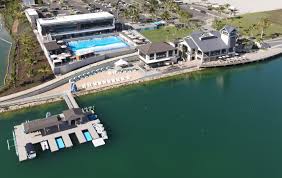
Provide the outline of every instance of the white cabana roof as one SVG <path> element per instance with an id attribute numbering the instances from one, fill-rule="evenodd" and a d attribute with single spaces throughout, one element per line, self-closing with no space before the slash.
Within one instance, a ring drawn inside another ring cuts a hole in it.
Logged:
<path id="1" fill-rule="evenodd" d="M 49 58 L 54 59 L 58 57 L 56 54 L 53 54 L 49 56 L 51 57 Z"/>
<path id="2" fill-rule="evenodd" d="M 115 66 L 127 66 L 128 64 L 128 62 L 122 59 L 121 59 L 113 64 L 115 64 Z"/>
<path id="3" fill-rule="evenodd" d="M 52 18 L 40 18 L 38 19 L 38 23 L 41 25 L 50 25 L 66 23 L 74 23 L 86 21 L 100 20 L 112 18 L 113 20 L 114 16 L 108 12 L 97 12 L 95 13 L 79 14 L 75 15 L 59 16 Z"/>
<path id="4" fill-rule="evenodd" d="M 53 60 L 54 65 L 56 63 L 62 63 L 62 59 L 55 59 L 57 60 Z"/>

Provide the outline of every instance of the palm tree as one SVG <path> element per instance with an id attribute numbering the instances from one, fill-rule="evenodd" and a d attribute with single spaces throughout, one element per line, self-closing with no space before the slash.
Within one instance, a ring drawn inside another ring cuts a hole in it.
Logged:
<path id="1" fill-rule="evenodd" d="M 34 71 L 30 66 L 29 68 L 26 75 L 27 75 L 27 76 L 30 80 L 31 84 L 33 81 Z"/>
<path id="2" fill-rule="evenodd" d="M 26 57 L 24 61 L 29 65 L 30 68 L 34 63 L 34 61 L 32 57 L 31 56 L 27 56 L 27 59 Z"/>
<path id="3" fill-rule="evenodd" d="M 179 13 L 180 18 L 179 21 L 184 24 L 185 28 L 187 25 L 187 24 L 189 21 L 191 17 L 192 16 L 185 11 L 181 10 Z"/>
<path id="4" fill-rule="evenodd" d="M 133 22 L 138 22 L 140 18 L 140 11 L 138 7 L 136 6 L 131 6 L 130 8 L 130 12 L 131 18 Z"/>
<path id="5" fill-rule="evenodd" d="M 148 12 L 153 16 L 155 16 L 157 11 L 158 7 L 159 4 L 157 0 L 149 0 L 148 3 Z"/>
<path id="6" fill-rule="evenodd" d="M 254 38 L 254 32 L 253 34 L 254 30 L 258 29 L 257 28 L 257 25 L 255 24 L 253 24 L 249 26 L 248 30 L 252 38 L 253 36 Z"/>
<path id="7" fill-rule="evenodd" d="M 230 6 L 232 6 L 228 3 L 227 3 L 225 4 L 224 5 L 225 9 L 229 9 Z"/>
<path id="8" fill-rule="evenodd" d="M 162 19 L 167 21 L 168 20 L 169 20 L 171 16 L 169 12 L 168 11 L 164 11 L 161 15 L 161 17 Z"/>
<path id="9" fill-rule="evenodd" d="M 47 74 L 51 71 L 49 67 L 47 65 L 43 65 L 41 69 L 38 70 L 38 72 L 42 74 L 42 81 L 44 81 Z"/>
<path id="10" fill-rule="evenodd" d="M 216 19 L 213 23 L 213 28 L 216 28 L 214 29 L 219 30 L 223 28 L 225 24 L 222 20 L 218 19 Z"/>
<path id="11" fill-rule="evenodd" d="M 14 72 L 12 73 L 11 73 L 10 77 L 10 81 L 14 88 L 16 87 L 17 77 L 16 73 Z"/>
<path id="12" fill-rule="evenodd" d="M 260 38 L 263 40 L 264 33 L 265 31 L 271 24 L 270 20 L 267 18 L 261 18 L 257 25 L 258 25 L 258 26 L 261 30 Z"/>
<path id="13" fill-rule="evenodd" d="M 130 9 L 126 9 L 123 13 L 123 15 L 126 19 L 130 19 L 131 18 Z"/>

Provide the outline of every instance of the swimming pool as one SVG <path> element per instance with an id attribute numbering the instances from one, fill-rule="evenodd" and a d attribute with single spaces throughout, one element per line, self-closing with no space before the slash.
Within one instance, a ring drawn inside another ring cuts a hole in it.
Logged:
<path id="1" fill-rule="evenodd" d="M 58 147 L 60 149 L 65 148 L 64 142 L 63 141 L 61 137 L 55 139 Z"/>
<path id="2" fill-rule="evenodd" d="M 117 36 L 108 36 L 106 37 L 98 37 L 86 40 L 81 40 L 68 42 L 68 47 L 69 47 L 71 51 L 75 53 L 75 55 L 80 55 L 92 52 L 102 52 L 107 51 L 124 48 L 130 46 L 119 37 Z"/>
<path id="3" fill-rule="evenodd" d="M 88 131 L 84 131 L 83 133 L 87 141 L 91 141 L 92 139 L 92 138 L 89 132 Z"/>

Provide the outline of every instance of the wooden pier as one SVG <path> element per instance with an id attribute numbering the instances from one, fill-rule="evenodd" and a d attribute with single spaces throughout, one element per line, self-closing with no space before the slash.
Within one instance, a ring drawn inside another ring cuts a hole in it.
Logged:
<path id="1" fill-rule="evenodd" d="M 71 93 L 66 93 L 64 96 L 66 102 L 70 109 L 57 116 L 52 116 L 48 118 L 23 123 L 14 127 L 14 140 L 17 153 L 20 162 L 29 159 L 30 159 L 28 153 L 26 149 L 26 144 L 41 144 L 47 141 L 50 151 L 53 152 L 59 151 L 59 147 L 56 139 L 60 137 L 63 141 L 65 149 L 74 146 L 69 134 L 75 134 L 80 144 L 87 142 L 85 135 L 83 133 L 84 131 L 88 131 L 92 138 L 92 142 L 95 147 L 105 144 L 104 139 L 97 132 L 94 127 L 95 125 L 100 123 L 99 119 L 92 120 L 88 119 L 84 120 L 87 118 L 88 114 L 92 114 L 92 112 L 84 113 L 85 112 L 81 109 L 79 107 Z M 65 123 L 63 127 L 67 127 L 67 129 L 60 130 L 60 124 Z M 68 125 L 72 122 L 76 122 L 77 120 L 81 120 L 75 125 Z M 64 118 L 64 122 L 60 121 Z M 54 131 L 51 133 L 52 127 Z"/>
<path id="2" fill-rule="evenodd" d="M 70 92 L 66 92 L 63 96 L 64 99 L 67 105 L 70 109 L 75 108 L 79 108 L 79 107 L 73 96 Z"/>
<path id="3" fill-rule="evenodd" d="M 91 121 L 87 123 L 74 128 L 63 131 L 48 135 L 45 136 L 41 134 L 22 134 L 24 133 L 24 129 L 23 124 L 16 126 L 15 125 L 16 144 L 18 151 L 19 162 L 20 161 L 28 160 L 27 159 L 27 153 L 25 149 L 25 145 L 28 143 L 36 144 L 47 140 L 51 152 L 55 152 L 59 150 L 58 146 L 55 139 L 59 137 L 61 137 L 62 138 L 66 148 L 72 147 L 74 145 L 73 144 L 69 136 L 70 134 L 75 133 L 76 136 L 80 144 L 87 142 L 82 132 L 84 130 L 88 130 L 93 140 L 97 139 L 101 139 L 94 127 L 92 126 L 100 122 L 98 118 L 97 120 Z"/>

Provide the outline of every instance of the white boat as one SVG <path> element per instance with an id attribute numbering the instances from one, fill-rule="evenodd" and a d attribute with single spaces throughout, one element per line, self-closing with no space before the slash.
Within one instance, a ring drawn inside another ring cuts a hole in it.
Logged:
<path id="1" fill-rule="evenodd" d="M 47 141 L 43 141 L 39 144 L 41 144 L 41 147 L 43 151 L 48 150 L 49 150 L 49 146 Z"/>
<path id="2" fill-rule="evenodd" d="M 108 139 L 107 132 L 105 131 L 104 130 L 101 134 L 102 138 L 104 139 Z"/>

